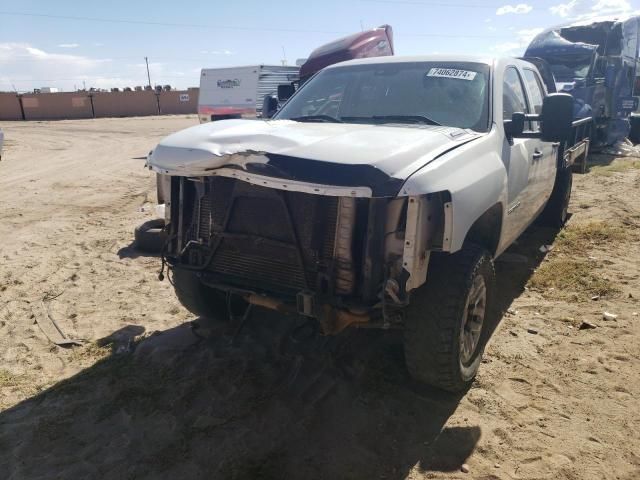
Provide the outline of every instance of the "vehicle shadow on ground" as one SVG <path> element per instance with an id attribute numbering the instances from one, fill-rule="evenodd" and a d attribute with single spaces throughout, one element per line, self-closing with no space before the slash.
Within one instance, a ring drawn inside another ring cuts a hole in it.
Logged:
<path id="1" fill-rule="evenodd" d="M 218 324 L 193 327 L 188 324 L 156 334 L 139 343 L 134 353 L 112 354 L 95 365 L 0 414 L 0 446 L 12 455 L 0 455 L 0 470 L 15 478 L 178 478 L 265 479 L 302 478 L 405 479 L 412 468 L 434 471 L 456 471 L 472 452 L 480 436 L 480 426 L 443 427 L 462 398 L 415 386 L 404 369 L 401 345 L 392 335 L 374 331 L 354 331 L 337 338 L 295 334 L 297 320 L 257 310 L 246 328 L 233 340 L 233 328 Z"/>
<path id="2" fill-rule="evenodd" d="M 548 253 L 545 247 L 551 246 L 559 232 L 559 229 L 543 227 L 534 224 L 525 231 L 522 235 L 507 251 L 497 258 L 495 263 L 497 288 L 496 307 L 498 314 L 494 324 L 490 325 L 490 336 L 496 330 L 500 322 L 514 300 L 523 293 L 529 279 Z"/>
<path id="3" fill-rule="evenodd" d="M 405 369 L 400 332 L 352 330 L 336 337 L 321 337 L 303 320 L 256 309 L 247 326 L 235 335 L 235 326 L 200 319 L 131 343 L 144 329 L 134 324 L 105 338 L 102 344 L 111 342 L 112 354 L 85 370 L 0 414 L 0 447 L 11 454 L 0 456 L 0 472 L 9 472 L 10 478 L 105 478 L 328 479 L 404 479 L 412 472 L 454 472 L 472 454 L 481 436 L 481 425 L 445 426 L 464 395 L 450 395 L 414 384 Z M 525 256 L 528 261 L 498 261 L 499 307 L 504 310 L 521 291 L 542 255 L 537 248 L 552 241 L 555 232 L 534 229 L 508 253 Z M 127 348 L 120 348 L 119 342 L 127 342 Z"/>
<path id="4" fill-rule="evenodd" d="M 122 247 L 118 250 L 117 254 L 120 259 L 127 258 L 135 259 L 141 257 L 159 257 L 160 255 L 159 253 L 149 252 L 139 249 L 136 244 L 134 239 L 129 245 Z"/>

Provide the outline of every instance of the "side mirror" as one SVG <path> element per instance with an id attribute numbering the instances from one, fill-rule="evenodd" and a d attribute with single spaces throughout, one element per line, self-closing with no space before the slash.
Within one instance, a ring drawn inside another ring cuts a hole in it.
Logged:
<path id="1" fill-rule="evenodd" d="M 544 99 L 540 116 L 541 124 L 541 139 L 546 142 L 560 142 L 566 140 L 571 136 L 572 130 L 574 103 L 574 99 L 570 94 L 562 93 L 555 93 L 549 95 Z"/>
<path id="2" fill-rule="evenodd" d="M 283 85 L 278 85 L 277 90 L 277 97 L 279 102 L 283 102 L 287 100 L 295 93 L 295 89 L 293 84 L 281 84 Z"/>
<path id="3" fill-rule="evenodd" d="M 275 96 L 267 95 L 264 98 L 263 103 L 262 114 L 262 118 L 271 118 L 276 112 L 278 108 L 278 100 Z"/>
<path id="4" fill-rule="evenodd" d="M 524 132 L 525 118 L 525 114 L 522 112 L 514 112 L 512 116 L 511 120 L 504 120 L 504 127 L 505 133 L 508 137 L 512 138 L 520 136 Z"/>

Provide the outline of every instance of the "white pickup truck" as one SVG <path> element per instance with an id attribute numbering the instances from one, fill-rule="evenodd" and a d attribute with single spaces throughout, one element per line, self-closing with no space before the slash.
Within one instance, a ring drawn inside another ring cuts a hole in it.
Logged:
<path id="1" fill-rule="evenodd" d="M 348 327 L 402 328 L 405 333 L 405 356 L 409 372 L 420 381 L 451 391 L 462 391 L 475 377 L 487 339 L 490 316 L 495 314 L 494 261 L 537 217 L 558 228 L 566 221 L 572 176 L 557 146 L 570 136 L 573 98 L 565 94 L 547 94 L 535 65 L 515 58 L 490 59 L 458 56 L 428 56 L 420 57 L 385 57 L 348 61 L 325 68 L 304 84 L 271 119 L 228 120 L 196 126 L 166 137 L 148 156 L 148 167 L 170 179 L 166 213 L 168 236 L 162 261 L 168 263 L 178 298 L 194 314 L 226 320 L 229 305 L 260 306 L 315 319 L 326 334 L 337 333 Z"/>

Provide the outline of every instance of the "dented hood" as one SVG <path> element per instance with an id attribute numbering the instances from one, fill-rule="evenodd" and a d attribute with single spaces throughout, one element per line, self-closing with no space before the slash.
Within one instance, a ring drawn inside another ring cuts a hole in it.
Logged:
<path id="1" fill-rule="evenodd" d="M 480 136 L 477 132 L 448 127 L 416 125 L 373 125 L 330 123 L 306 123 L 287 120 L 227 120 L 202 124 L 168 136 L 159 143 L 148 158 L 148 166 L 157 172 L 180 176 L 194 176 L 215 175 L 216 169 L 233 168 L 269 176 L 335 185 L 368 186 L 374 190 L 384 184 L 401 182 L 422 166 L 446 152 Z"/>

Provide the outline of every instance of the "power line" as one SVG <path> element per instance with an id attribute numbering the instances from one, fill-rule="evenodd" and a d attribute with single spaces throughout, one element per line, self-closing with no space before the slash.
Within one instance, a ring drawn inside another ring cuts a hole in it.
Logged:
<path id="1" fill-rule="evenodd" d="M 58 15 L 20 12 L 0 11 L 0 15 L 32 17 L 65 20 L 96 22 L 129 24 L 155 26 L 189 28 L 216 30 L 224 29 L 229 30 L 275 32 L 300 33 L 313 33 L 343 35 L 347 35 L 354 32 L 320 30 L 250 27 L 205 24 L 177 23 L 137 20 L 106 18 Z M 402 36 L 409 37 L 428 37 L 451 38 L 510 38 L 510 35 L 475 35 L 455 33 L 412 33 L 402 33 Z M 440 4 L 428 4 L 420 2 L 415 2 L 424 5 L 429 5 L 434 6 Z M 386 0 L 366 0 L 383 2 Z M 400 3 L 387 0 L 388 3 Z M 451 4 L 443 4 L 441 5 L 451 6 Z M 461 3 L 456 5 L 463 6 Z"/>
<path id="2" fill-rule="evenodd" d="M 157 26 L 182 27 L 187 28 L 240 30 L 251 31 L 272 31 L 283 32 L 306 33 L 315 33 L 342 34 L 346 32 L 334 31 L 312 30 L 297 29 L 250 27 L 220 25 L 185 23 L 161 22 L 155 21 L 121 19 L 77 16 L 45 14 L 21 12 L 0 11 L 0 15 L 22 16 L 33 17 L 80 21 L 85 21 L 109 23 L 118 23 L 142 25 Z"/>

